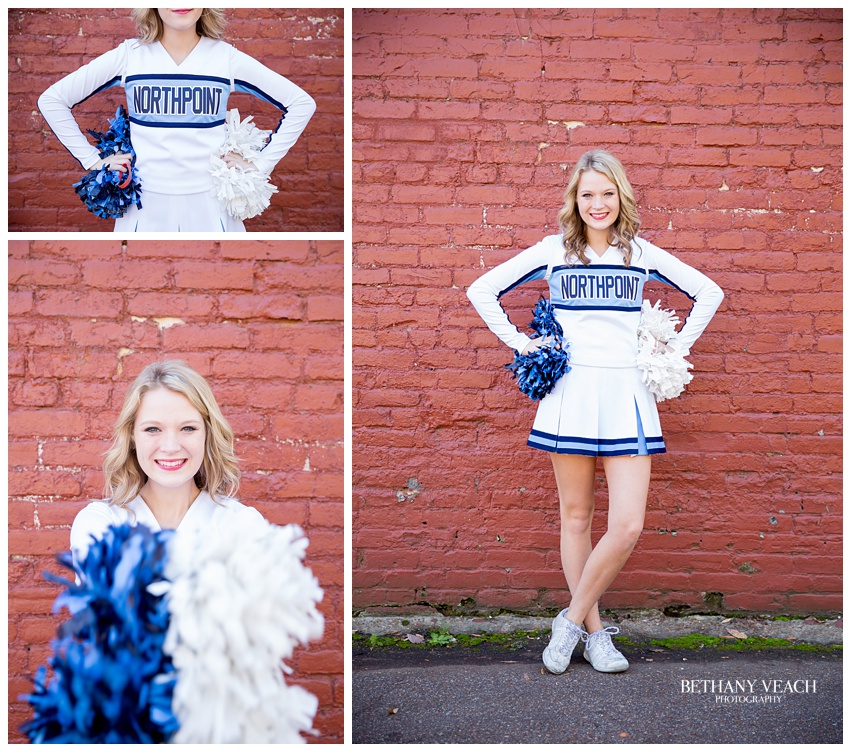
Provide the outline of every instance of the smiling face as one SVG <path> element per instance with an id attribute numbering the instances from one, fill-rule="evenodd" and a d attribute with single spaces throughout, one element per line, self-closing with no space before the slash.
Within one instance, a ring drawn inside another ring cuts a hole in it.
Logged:
<path id="1" fill-rule="evenodd" d="M 164 26 L 175 31 L 195 30 L 197 22 L 203 13 L 203 9 L 174 9 L 156 8 L 164 25 Z"/>
<path id="2" fill-rule="evenodd" d="M 586 226 L 586 233 L 590 242 L 595 238 L 608 239 L 609 229 L 617 220 L 620 210 L 620 204 L 617 186 L 607 177 L 602 173 L 587 169 L 581 176 L 578 184 L 576 201 L 580 216 Z"/>
<path id="3" fill-rule="evenodd" d="M 206 429 L 203 417 L 184 395 L 166 388 L 161 387 L 146 391 L 141 400 L 134 425 L 133 434 L 136 456 L 141 468 L 148 478 L 147 484 L 159 487 L 158 492 L 167 489 L 175 490 L 188 488 L 204 461 Z"/>

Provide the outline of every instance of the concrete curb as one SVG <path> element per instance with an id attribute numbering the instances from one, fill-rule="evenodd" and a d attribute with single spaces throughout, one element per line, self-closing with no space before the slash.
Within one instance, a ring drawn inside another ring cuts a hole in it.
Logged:
<path id="1" fill-rule="evenodd" d="M 768 617 L 729 618 L 719 615 L 699 615 L 668 617 L 658 610 L 647 609 L 616 612 L 604 618 L 604 627 L 613 624 L 620 628 L 620 635 L 639 642 L 655 639 L 697 634 L 720 637 L 731 637 L 729 629 L 737 630 L 750 637 L 776 638 L 817 645 L 831 645 L 842 644 L 842 617 L 824 622 L 813 618 L 777 621 Z M 552 617 L 501 615 L 490 617 L 447 617 L 435 612 L 427 613 L 380 615 L 362 614 L 353 618 L 353 630 L 360 634 L 382 636 L 413 633 L 425 634 L 442 628 L 452 634 L 492 634 L 519 631 L 550 631 L 552 623 Z"/>

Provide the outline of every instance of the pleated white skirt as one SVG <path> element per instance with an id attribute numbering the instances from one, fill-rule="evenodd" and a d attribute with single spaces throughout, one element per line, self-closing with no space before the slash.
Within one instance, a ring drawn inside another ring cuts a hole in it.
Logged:
<path id="1" fill-rule="evenodd" d="M 132 233 L 137 232 L 246 232 L 243 222 L 230 216 L 226 210 L 210 192 L 173 195 L 143 191 L 141 198 L 142 210 L 133 205 L 124 216 L 116 220 L 114 232 Z"/>
<path id="2" fill-rule="evenodd" d="M 528 442 L 529 446 L 553 453 L 576 454 L 594 456 L 642 455 L 661 453 L 666 451 L 655 401 L 653 396 L 642 381 L 639 368 L 612 368 L 571 365 L 571 370 L 557 382 L 552 392 L 541 400 Z"/>

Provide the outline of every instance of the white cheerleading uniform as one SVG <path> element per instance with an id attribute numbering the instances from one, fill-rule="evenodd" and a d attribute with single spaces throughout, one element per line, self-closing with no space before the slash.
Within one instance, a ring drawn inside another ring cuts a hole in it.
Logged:
<path id="1" fill-rule="evenodd" d="M 202 37 L 181 65 L 176 64 L 160 42 L 146 44 L 134 39 L 125 42 L 52 85 L 38 100 L 39 110 L 63 145 L 88 170 L 101 159 L 97 150 L 82 133 L 70 110 L 93 94 L 115 86 L 125 88 L 131 135 L 142 192 L 142 210 L 135 206 L 116 222 L 116 232 L 155 231 L 245 231 L 241 221 L 231 218 L 211 193 L 210 156 L 223 144 L 229 93 L 245 92 L 269 102 L 281 111 L 281 119 L 254 165 L 267 176 L 297 140 L 316 108 L 314 100 L 296 85 L 225 42 Z"/>
<path id="2" fill-rule="evenodd" d="M 70 541 L 71 550 L 76 560 L 81 562 L 93 541 L 101 539 L 108 528 L 128 523 L 134 526 L 143 525 L 158 533 L 162 528 L 140 495 L 122 507 L 116 506 L 104 501 L 91 502 L 77 513 L 71 528 Z M 232 498 L 225 498 L 214 501 L 206 490 L 201 492 L 187 511 L 177 528 L 177 533 L 195 532 L 223 516 L 235 514 L 248 515 L 262 522 L 264 517 L 255 509 L 244 505 Z"/>
<path id="3" fill-rule="evenodd" d="M 634 239 L 631 265 L 626 268 L 622 251 L 612 246 L 601 256 L 588 248 L 589 266 L 578 260 L 567 265 L 561 235 L 551 235 L 480 277 L 468 288 L 467 295 L 489 328 L 507 345 L 520 353 L 531 339 L 511 324 L 498 298 L 526 281 L 547 279 L 550 299 L 569 346 L 570 370 L 558 381 L 552 391 L 541 400 L 527 445 L 550 452 L 599 456 L 640 455 L 666 452 L 654 397 L 643 382 L 637 363 L 639 322 L 645 281 L 652 279 L 666 283 L 686 294 L 695 303 L 672 344 L 685 355 L 703 331 L 724 297 L 720 288 L 709 278 L 663 250 L 642 239 Z"/>

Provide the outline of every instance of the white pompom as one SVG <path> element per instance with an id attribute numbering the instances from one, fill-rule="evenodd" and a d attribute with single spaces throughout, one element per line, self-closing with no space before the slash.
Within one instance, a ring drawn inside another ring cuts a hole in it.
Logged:
<path id="1" fill-rule="evenodd" d="M 676 346 L 676 325 L 679 321 L 674 312 L 659 308 L 660 300 L 651 306 L 648 300 L 643 300 L 642 312 L 638 330 L 638 350 L 637 363 L 642 372 L 642 379 L 658 402 L 679 396 L 693 377 L 687 370 L 694 367 Z M 664 343 L 662 350 L 657 352 L 657 343 Z"/>
<path id="2" fill-rule="evenodd" d="M 250 161 L 259 155 L 260 151 L 266 143 L 270 132 L 259 129 L 250 121 L 254 120 L 250 115 L 240 122 L 239 111 L 234 109 L 228 112 L 225 123 L 226 137 L 218 153 L 211 155 L 211 172 L 213 179 L 213 195 L 224 205 L 231 216 L 241 220 L 257 216 L 269 206 L 271 195 L 278 190 L 271 182 L 268 175 L 258 170 L 244 170 L 238 167 L 230 167 L 220 158 L 229 153 L 235 153 Z"/>
<path id="3" fill-rule="evenodd" d="M 324 619 L 315 606 L 324 596 L 315 577 L 302 563 L 308 542 L 298 525 L 276 526 L 238 507 L 197 532 L 174 537 L 166 573 L 172 583 L 168 597 L 171 618 L 164 649 L 171 656 L 178 674 L 172 705 L 181 726 L 172 743 L 303 743 L 301 732 L 311 732 L 318 699 L 301 687 L 286 685 L 284 675 L 292 670 L 284 664 L 296 646 L 322 636 Z"/>

